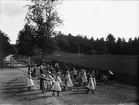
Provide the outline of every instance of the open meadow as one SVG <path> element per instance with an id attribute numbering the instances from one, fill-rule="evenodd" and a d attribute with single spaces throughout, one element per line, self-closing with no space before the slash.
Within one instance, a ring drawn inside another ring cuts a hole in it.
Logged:
<path id="1" fill-rule="evenodd" d="M 70 55 L 66 55 L 54 56 L 50 56 L 52 55 L 45 56 L 45 60 L 53 60 L 61 62 L 64 62 L 66 64 L 72 64 L 74 66 L 78 65 L 81 66 L 94 69 L 105 70 L 109 70 L 109 69 L 113 71 L 114 72 L 126 73 L 135 74 L 137 73 L 137 56 L 131 56 L 115 55 L 84 55 L 78 56 L 77 54 L 74 54 Z M 37 56 L 34 57 L 32 57 L 32 60 L 38 60 L 41 58 Z"/>

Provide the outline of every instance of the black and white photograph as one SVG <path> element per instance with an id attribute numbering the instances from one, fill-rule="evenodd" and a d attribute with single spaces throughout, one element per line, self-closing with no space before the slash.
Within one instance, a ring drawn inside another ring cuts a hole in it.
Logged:
<path id="1" fill-rule="evenodd" d="M 0 0 L 0 105 L 139 105 L 138 86 L 139 60 L 139 0 Z"/>

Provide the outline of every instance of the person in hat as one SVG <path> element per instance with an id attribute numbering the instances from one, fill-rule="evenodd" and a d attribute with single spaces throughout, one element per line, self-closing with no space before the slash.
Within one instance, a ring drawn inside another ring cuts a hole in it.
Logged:
<path id="1" fill-rule="evenodd" d="M 56 95 L 54 93 L 57 92 L 57 96 L 59 96 L 59 92 L 62 90 L 61 87 L 62 82 L 60 77 L 60 73 L 58 72 L 56 75 L 55 81 L 51 89 L 53 92 L 53 95 Z"/>

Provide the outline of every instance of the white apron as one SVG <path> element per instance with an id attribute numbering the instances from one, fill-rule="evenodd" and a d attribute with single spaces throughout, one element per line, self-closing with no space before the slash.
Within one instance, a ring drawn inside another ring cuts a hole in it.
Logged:
<path id="1" fill-rule="evenodd" d="M 33 79 L 32 81 L 31 75 L 28 75 L 27 78 L 27 87 L 31 87 L 34 86 Z"/>

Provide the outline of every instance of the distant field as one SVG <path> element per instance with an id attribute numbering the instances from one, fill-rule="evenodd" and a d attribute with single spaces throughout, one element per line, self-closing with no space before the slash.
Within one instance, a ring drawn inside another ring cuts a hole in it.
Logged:
<path id="1" fill-rule="evenodd" d="M 62 65 L 68 65 L 68 67 L 72 66 L 77 67 L 84 67 L 90 70 L 92 69 L 102 71 L 110 70 L 114 72 L 115 76 L 115 80 L 120 83 L 130 84 L 135 85 L 137 85 L 138 81 L 137 70 L 137 56 L 129 56 L 111 55 L 83 55 L 79 56 L 76 54 L 71 55 L 73 54 L 67 55 L 69 54 L 61 56 L 52 56 L 50 55 L 45 57 L 45 60 L 53 60 L 59 62 L 61 62 Z M 41 57 L 32 57 L 32 60 L 37 60 Z"/>
<path id="2" fill-rule="evenodd" d="M 48 60 L 55 60 L 67 63 L 70 63 L 74 65 L 79 65 L 84 66 L 90 68 L 94 68 L 102 70 L 112 70 L 113 72 L 117 72 L 131 74 L 136 74 L 137 72 L 137 56 L 118 56 L 114 55 L 116 56 L 110 55 L 93 55 L 79 56 L 75 55 L 77 56 L 46 56 L 45 59 Z"/>

